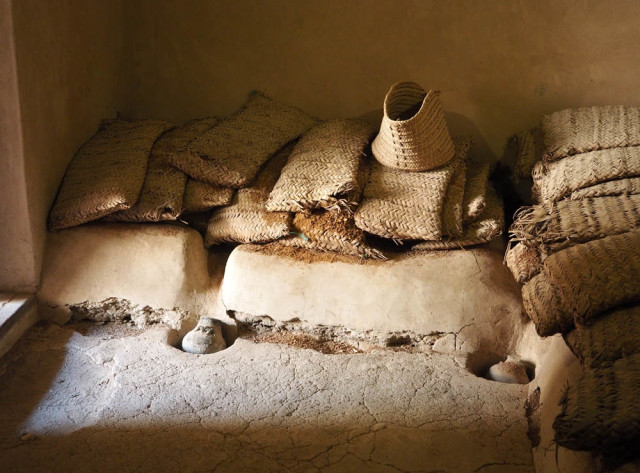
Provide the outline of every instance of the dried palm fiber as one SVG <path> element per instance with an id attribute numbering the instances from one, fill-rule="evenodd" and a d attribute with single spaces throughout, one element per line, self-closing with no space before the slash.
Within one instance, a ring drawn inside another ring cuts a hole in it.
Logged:
<path id="1" fill-rule="evenodd" d="M 524 242 L 519 242 L 514 245 L 510 244 L 505 255 L 505 263 L 519 284 L 524 284 L 538 274 L 542 267 L 542 256 L 537 245 Z"/>
<path id="2" fill-rule="evenodd" d="M 456 249 L 488 243 L 502 234 L 504 227 L 504 211 L 502 203 L 500 199 L 492 187 L 487 192 L 486 197 L 487 205 L 482 215 L 476 220 L 467 224 L 461 237 L 457 238 L 446 238 L 442 240 L 420 242 L 413 246 L 411 250 L 435 250 Z"/>
<path id="3" fill-rule="evenodd" d="M 389 167 L 406 171 L 424 171 L 444 165 L 455 157 L 454 145 L 447 126 L 439 99 L 439 91 L 431 90 L 427 92 L 418 84 L 411 82 L 398 82 L 391 87 L 384 100 L 384 115 L 379 132 L 372 145 L 374 157 L 382 164 Z"/>
<path id="4" fill-rule="evenodd" d="M 437 240 L 442 239 L 443 233 L 442 222 L 443 206 L 448 187 L 455 170 L 461 161 L 466 161 L 471 144 L 471 139 L 465 137 L 455 139 L 456 157 L 444 166 L 434 170 L 422 172 L 406 172 L 386 167 L 374 160 L 367 185 L 365 186 L 363 199 L 355 214 L 355 222 L 358 228 L 379 236 L 396 239 Z"/>
<path id="5" fill-rule="evenodd" d="M 369 259 L 386 259 L 382 252 L 371 247 L 367 242 L 363 231 L 356 227 L 354 221 L 352 213 L 345 209 L 333 209 L 331 210 L 320 210 L 304 213 L 297 213 L 293 220 L 293 230 L 295 234 L 278 242 L 282 245 L 308 249 L 323 252 L 331 252 L 356 256 Z"/>
<path id="6" fill-rule="evenodd" d="M 291 227 L 292 214 L 285 212 L 267 212 L 266 205 L 269 194 L 277 180 L 284 165 L 293 148 L 291 143 L 280 150 L 266 162 L 251 187 L 237 190 L 230 205 L 214 210 L 209 221 L 205 241 L 206 246 L 227 242 L 252 243 L 262 243 L 272 241 L 288 235 Z"/>
<path id="7" fill-rule="evenodd" d="M 535 165 L 533 171 L 533 181 L 539 195 L 539 202 L 546 203 L 556 201 L 568 196 L 574 191 L 603 182 L 621 178 L 636 177 L 640 175 L 640 147 L 625 147 L 595 151 L 568 157 L 559 161 L 549 163 L 540 162 Z"/>
<path id="8" fill-rule="evenodd" d="M 521 132 L 515 136 L 516 150 L 516 161 L 513 173 L 516 178 L 521 179 L 527 179 L 531 178 L 532 170 L 535 164 L 542 159 L 543 149 L 543 142 L 542 134 L 539 128 L 533 128 L 533 129 Z"/>
<path id="9" fill-rule="evenodd" d="M 172 129 L 160 136 L 152 148 L 145 179 L 138 201 L 128 210 L 117 212 L 106 217 L 105 220 L 124 221 L 156 221 L 175 220 L 183 209 L 183 199 L 187 177 L 184 173 L 171 165 L 171 158 L 182 150 L 187 143 L 217 122 L 218 118 L 207 118 L 191 121 L 180 127 Z"/>
<path id="10" fill-rule="evenodd" d="M 585 242 L 611 235 L 623 233 L 640 226 L 640 195 L 621 195 L 582 199 L 583 200 L 564 200 L 548 205 L 537 205 L 521 209 L 517 214 L 515 220 L 510 229 L 513 239 L 530 242 L 539 246 L 543 253 L 548 254 L 576 244 Z"/>
<path id="11" fill-rule="evenodd" d="M 567 344 L 585 367 L 591 368 L 596 367 L 608 362 L 612 362 L 620 358 L 640 353 L 640 306 L 633 306 L 616 309 L 597 319 L 590 325 L 576 324 L 576 328 L 564 336 Z"/>
<path id="12" fill-rule="evenodd" d="M 207 183 L 189 178 L 184 193 L 184 201 L 183 205 L 185 213 L 204 212 L 213 208 L 230 204 L 232 200 L 234 189 L 230 188 L 211 185 Z"/>
<path id="13" fill-rule="evenodd" d="M 447 188 L 443 204 L 442 224 L 443 234 L 454 238 L 462 236 L 463 232 L 463 206 L 466 178 L 466 171 L 467 165 L 466 160 L 456 160 L 454 170 L 450 182 Z"/>
<path id="14" fill-rule="evenodd" d="M 535 325 L 537 333 L 542 337 L 548 336 L 569 331 L 573 326 L 574 321 L 571 312 L 567 306 L 558 288 L 550 281 L 544 272 L 541 272 L 525 283 L 522 289 L 523 306 L 525 312 Z"/>
<path id="15" fill-rule="evenodd" d="M 640 177 L 633 177 L 613 180 L 604 182 L 575 191 L 571 193 L 570 198 L 574 200 L 578 200 L 583 198 L 619 195 L 629 195 L 640 194 Z"/>
<path id="16" fill-rule="evenodd" d="M 241 110 L 233 116 L 223 120 L 191 141 L 188 147 L 189 151 L 171 163 L 194 179 L 224 187 L 240 188 L 249 186 L 267 159 L 285 145 L 298 137 L 315 124 L 316 120 L 294 107 L 277 102 L 259 93 L 253 92 Z"/>
<path id="17" fill-rule="evenodd" d="M 488 182 L 491 166 L 486 163 L 481 163 L 470 161 L 467 164 L 467 170 L 463 203 L 463 223 L 474 221 L 481 216 L 487 204 L 487 190 L 489 186 Z"/>
<path id="18" fill-rule="evenodd" d="M 130 208 L 138 200 L 144 181 L 150 153 L 156 139 L 164 132 L 174 126 L 166 121 L 148 120 L 131 121 L 119 120 L 108 120 L 101 124 L 97 133 L 81 146 L 72 159 L 67 169 L 54 204 L 49 215 L 49 230 L 55 230 L 70 227 L 98 219 L 114 212 Z"/>
<path id="19" fill-rule="evenodd" d="M 544 116 L 541 123 L 541 128 L 544 138 L 544 159 L 549 162 L 573 155 L 598 150 L 640 145 L 640 108 L 628 106 L 596 106 L 587 108 L 567 109 Z"/>
<path id="20" fill-rule="evenodd" d="M 587 371 L 576 383 L 568 388 L 560 401 L 561 412 L 554 421 L 555 439 L 558 445 L 575 450 L 604 450 L 613 449 L 625 445 L 637 447 L 640 436 L 640 402 L 638 396 L 640 389 L 640 354 L 619 359 L 611 365 Z"/>
<path id="21" fill-rule="evenodd" d="M 266 208 L 271 211 L 285 211 L 300 212 L 308 209 L 329 208 L 344 204 L 353 206 L 357 205 L 356 199 L 360 191 L 357 180 L 361 161 L 365 157 L 364 150 L 375 131 L 375 126 L 361 120 L 335 120 L 322 123 L 312 128 L 299 140 L 270 195 Z"/>

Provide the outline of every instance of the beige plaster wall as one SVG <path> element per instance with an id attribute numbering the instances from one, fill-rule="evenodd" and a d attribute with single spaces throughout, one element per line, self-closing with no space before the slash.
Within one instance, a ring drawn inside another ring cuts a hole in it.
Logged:
<path id="1" fill-rule="evenodd" d="M 127 2 L 127 23 L 130 36 L 129 62 L 132 72 L 126 111 L 137 117 L 156 116 L 179 120 L 205 115 L 229 113 L 239 107 L 250 90 L 258 88 L 321 117 L 348 117 L 364 115 L 381 108 L 386 89 L 397 80 L 414 80 L 426 87 L 439 88 L 456 132 L 476 129 L 476 133 L 489 144 L 479 146 L 484 155 L 501 155 L 507 135 L 537 122 L 542 114 L 566 107 L 612 103 L 640 104 L 640 91 L 637 86 L 640 64 L 636 45 L 640 44 L 640 2 L 633 0 L 588 1 L 584 0 L 366 0 L 251 0 L 215 1 L 134 0 Z"/>
<path id="2" fill-rule="evenodd" d="M 2 225 L 20 225 L 20 235 L 30 235 L 29 250 L 17 258 L 12 256 L 12 267 L 25 265 L 31 268 L 23 281 L 34 287 L 38 283 L 46 236 L 46 218 L 67 165 L 76 149 L 95 131 L 101 117 L 113 117 L 122 106 L 124 97 L 124 12 L 122 0 L 15 0 L 11 3 L 20 109 L 24 179 L 15 183 L 26 196 L 27 216 L 23 204 L 8 221 L 3 214 Z M 0 270 L 0 288 L 13 285 L 12 275 Z M 2 197 L 6 198 L 12 191 L 1 189 Z M 1 254 L 9 253 L 4 247 Z"/>

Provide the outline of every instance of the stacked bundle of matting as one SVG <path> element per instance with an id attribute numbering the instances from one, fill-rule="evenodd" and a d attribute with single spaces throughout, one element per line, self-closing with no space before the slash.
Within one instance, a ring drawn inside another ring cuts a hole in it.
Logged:
<path id="1" fill-rule="evenodd" d="M 505 261 L 522 288 L 524 307 L 541 337 L 561 333 L 571 349 L 583 364 L 586 373 L 577 384 L 568 388 L 562 403 L 562 411 L 554 425 L 558 444 L 572 449 L 598 451 L 609 462 L 634 460 L 629 447 L 640 443 L 640 402 L 637 394 L 640 389 L 640 155 L 640 107 L 607 106 L 566 110 L 544 117 L 539 128 L 517 135 L 519 175 L 530 169 L 533 185 L 532 194 L 537 203 L 519 211 L 511 228 L 511 239 Z"/>

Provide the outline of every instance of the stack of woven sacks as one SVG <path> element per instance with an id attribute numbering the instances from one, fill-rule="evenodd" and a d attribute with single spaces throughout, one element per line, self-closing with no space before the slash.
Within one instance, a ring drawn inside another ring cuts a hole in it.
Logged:
<path id="1" fill-rule="evenodd" d="M 616 106 L 563 110 L 543 118 L 539 129 L 518 135 L 518 168 L 522 171 L 532 167 L 533 194 L 538 204 L 519 211 L 511 229 L 512 240 L 505 259 L 515 278 L 521 283 L 525 310 L 542 337 L 562 332 L 569 346 L 583 364 L 586 373 L 577 384 L 569 387 L 563 400 L 563 409 L 554 424 L 558 444 L 569 448 L 601 452 L 608 462 L 637 454 L 640 441 L 640 243 L 640 108 Z"/>

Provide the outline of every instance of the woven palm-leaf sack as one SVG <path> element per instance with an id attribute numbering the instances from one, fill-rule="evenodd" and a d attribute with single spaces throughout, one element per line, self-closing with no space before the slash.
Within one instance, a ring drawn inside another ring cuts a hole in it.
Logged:
<path id="1" fill-rule="evenodd" d="M 128 209 L 136 203 L 144 183 L 150 153 L 155 142 L 161 134 L 173 127 L 169 122 L 154 120 L 126 121 L 122 120 L 107 120 L 101 124 L 97 133 L 81 146 L 68 166 L 57 196 L 49 215 L 49 230 L 55 230 L 75 226 L 104 217 L 117 211 Z"/>
<path id="2" fill-rule="evenodd" d="M 587 371 L 576 383 L 568 388 L 561 401 L 562 412 L 554 420 L 555 440 L 560 446 L 575 450 L 607 450 L 623 447 L 637 448 L 640 437 L 640 401 L 638 397 L 640 390 L 640 354 L 619 359 L 612 365 Z"/>
<path id="3" fill-rule="evenodd" d="M 426 91 L 414 82 L 398 82 L 391 87 L 384 100 L 384 115 L 379 132 L 372 145 L 374 157 L 382 164 L 391 168 L 407 171 L 424 171 L 442 166 L 454 158 L 455 148 L 446 123 L 439 98 L 440 92 L 434 90 Z"/>
<path id="4" fill-rule="evenodd" d="M 437 250 L 458 249 L 488 243 L 501 235 L 504 229 L 504 209 L 501 201 L 492 187 L 487 191 L 486 198 L 486 207 L 484 211 L 476 220 L 466 224 L 464 228 L 462 236 L 455 238 L 446 238 L 442 240 L 434 241 L 425 241 L 418 243 L 412 247 L 412 250 Z"/>
<path id="5" fill-rule="evenodd" d="M 489 177 L 491 166 L 486 163 L 481 163 L 470 161 L 467 165 L 467 172 L 464 192 L 463 205 L 463 211 L 462 218 L 464 223 L 471 222 L 481 216 L 487 204 L 487 194 L 489 186 Z"/>
<path id="6" fill-rule="evenodd" d="M 292 214 L 288 212 L 270 212 L 265 209 L 269 194 L 273 188 L 293 148 L 292 144 L 283 148 L 268 160 L 251 187 L 236 190 L 230 205 L 214 210 L 208 224 L 205 245 L 209 246 L 226 242 L 249 243 L 264 243 L 272 241 L 288 236 L 291 229 Z"/>
<path id="7" fill-rule="evenodd" d="M 183 172 L 171 165 L 172 159 L 181 152 L 187 143 L 217 122 L 217 118 L 207 118 L 191 121 L 180 127 L 172 129 L 160 136 L 153 146 L 149 160 L 146 176 L 138 201 L 128 210 L 117 212 L 106 217 L 105 220 L 140 222 L 147 222 L 174 220 L 181 214 L 183 206 L 183 199 L 187 177 Z"/>
<path id="8" fill-rule="evenodd" d="M 472 143 L 470 138 L 455 138 L 455 158 L 445 165 L 433 170 L 421 172 L 406 172 L 384 166 L 374 160 L 364 192 L 363 199 L 355 213 L 355 224 L 361 229 L 372 234 L 391 239 L 436 240 L 442 239 L 444 233 L 442 219 L 444 202 L 450 182 L 457 168 L 465 161 Z"/>
<path id="9" fill-rule="evenodd" d="M 382 252 L 372 247 L 367 243 L 364 232 L 355 226 L 353 215 L 347 210 L 336 209 L 332 210 L 319 210 L 307 213 L 296 213 L 292 227 L 293 234 L 279 241 L 279 244 L 323 252 L 330 252 L 360 257 L 367 259 L 386 259 Z"/>
<path id="10" fill-rule="evenodd" d="M 640 177 L 632 177 L 603 182 L 572 192 L 570 196 L 571 200 L 577 200 L 590 197 L 612 196 L 619 195 L 631 195 L 640 194 Z"/>
<path id="11" fill-rule="evenodd" d="M 522 288 L 522 295 L 524 311 L 529 317 L 535 325 L 537 333 L 542 337 L 546 337 L 559 333 L 565 333 L 569 331 L 573 328 L 574 322 L 573 317 L 571 312 L 565 303 L 557 287 L 549 281 L 545 273 L 541 272 L 526 282 Z"/>
<path id="12" fill-rule="evenodd" d="M 193 178 L 214 185 L 225 187 L 242 188 L 250 185 L 267 159 L 288 143 L 297 138 L 318 122 L 305 113 L 291 106 L 278 102 L 256 92 L 251 95 L 242 109 L 234 115 L 222 121 L 193 140 L 188 147 L 191 152 L 184 155 L 180 160 L 176 160 L 173 164 Z"/>
<path id="13" fill-rule="evenodd" d="M 640 145 L 640 108 L 629 106 L 598 106 L 594 107 L 562 110 L 543 117 L 541 127 L 544 138 L 545 160 L 550 161 L 581 153 L 598 150 Z"/>
<path id="14" fill-rule="evenodd" d="M 299 140 L 270 195 L 267 207 L 269 211 L 286 211 L 299 212 L 310 209 L 334 207 L 341 204 L 355 206 L 361 191 L 358 184 L 358 177 L 365 155 L 364 151 L 375 131 L 375 125 L 359 120 L 334 120 L 319 124 L 312 128 Z"/>
<path id="15" fill-rule="evenodd" d="M 214 208 L 230 204 L 234 193 L 235 189 L 211 185 L 207 183 L 189 178 L 184 193 L 184 198 L 183 207 L 185 213 L 205 212 Z"/>
<path id="16" fill-rule="evenodd" d="M 598 318 L 590 325 L 576 324 L 576 328 L 565 336 L 568 345 L 585 367 L 597 367 L 605 363 L 612 362 L 620 358 L 640 353 L 640 306 L 631 306 L 617 309 Z"/>
<path id="17" fill-rule="evenodd" d="M 531 178 L 532 170 L 535 164 L 542 159 L 543 148 L 542 139 L 542 134 L 539 127 L 516 134 L 515 138 L 516 148 L 516 161 L 513 173 L 516 178 L 521 179 L 527 179 Z"/>
<path id="18" fill-rule="evenodd" d="M 542 266 L 542 257 L 539 249 L 537 245 L 524 242 L 519 242 L 509 246 L 505 255 L 505 263 L 519 284 L 524 284 L 540 273 Z"/>
<path id="19" fill-rule="evenodd" d="M 466 160 L 459 160 L 454 169 L 452 177 L 446 191 L 445 197 L 443 203 L 442 226 L 443 233 L 446 237 L 453 238 L 458 238 L 462 236 L 464 231 L 463 226 L 463 217 L 464 195 L 466 184 L 466 171 L 467 165 Z"/>
<path id="20" fill-rule="evenodd" d="M 625 147 L 595 151 L 572 156 L 556 162 L 540 162 L 535 165 L 532 173 L 535 187 L 541 203 L 550 203 L 569 196 L 575 191 L 604 182 L 625 178 L 640 176 L 640 147 Z"/>

